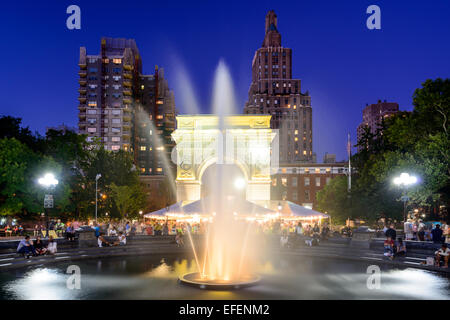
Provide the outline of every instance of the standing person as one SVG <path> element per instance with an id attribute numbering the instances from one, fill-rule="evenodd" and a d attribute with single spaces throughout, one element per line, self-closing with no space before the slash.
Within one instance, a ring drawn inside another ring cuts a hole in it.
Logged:
<path id="1" fill-rule="evenodd" d="M 320 231 L 320 229 L 317 223 L 316 222 L 313 228 L 313 233 L 319 233 Z"/>
<path id="2" fill-rule="evenodd" d="M 391 224 L 389 228 L 386 230 L 385 235 L 385 236 L 390 238 L 392 239 L 396 239 L 396 231 L 393 224 Z"/>
<path id="3" fill-rule="evenodd" d="M 162 232 L 163 235 L 168 235 L 168 226 L 167 221 L 164 225 Z M 195 230 L 195 224 L 194 226 L 194 232 Z"/>
<path id="4" fill-rule="evenodd" d="M 442 238 L 443 233 L 442 229 L 441 229 L 439 224 L 436 224 L 435 228 L 431 231 L 432 239 L 433 242 L 436 243 L 442 243 L 443 237 Z"/>
<path id="5" fill-rule="evenodd" d="M 71 241 L 75 241 L 75 231 L 72 225 L 69 225 L 66 230 L 66 235 L 68 240 Z"/>
<path id="6" fill-rule="evenodd" d="M 321 235 L 324 240 L 328 239 L 328 237 L 330 230 L 328 226 L 329 225 L 325 223 L 322 229 Z"/>
<path id="7" fill-rule="evenodd" d="M 41 231 L 39 226 L 37 223 L 34 227 L 34 236 L 36 237 L 40 235 L 41 234 L 40 230 Z"/>
<path id="8" fill-rule="evenodd" d="M 425 241 L 425 234 L 424 227 L 421 227 L 418 232 L 417 234 L 419 242 L 420 241 Z"/>
<path id="9" fill-rule="evenodd" d="M 131 231 L 131 227 L 128 221 L 125 226 L 125 233 L 128 237 Z"/>
<path id="10" fill-rule="evenodd" d="M 94 223 L 94 227 L 93 228 L 95 232 L 95 236 L 98 238 L 100 235 L 100 228 L 97 223 Z"/>

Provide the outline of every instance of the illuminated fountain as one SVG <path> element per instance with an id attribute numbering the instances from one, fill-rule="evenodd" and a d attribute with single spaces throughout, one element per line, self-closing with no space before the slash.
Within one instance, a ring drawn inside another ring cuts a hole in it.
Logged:
<path id="1" fill-rule="evenodd" d="M 231 78 L 225 65 L 221 62 L 216 71 L 213 96 L 213 115 L 177 116 L 177 129 L 172 135 L 176 142 L 177 183 L 177 201 L 183 201 L 182 209 L 199 206 L 202 213 L 209 214 L 212 218 L 207 228 L 204 242 L 200 249 L 196 247 L 190 233 L 188 235 L 193 251 L 198 271 L 181 276 L 180 281 L 185 284 L 207 289 L 225 289 L 240 288 L 257 283 L 260 279 L 253 271 L 253 263 L 258 252 L 258 248 L 251 233 L 250 222 L 238 216 L 246 210 L 266 210 L 249 201 L 270 200 L 270 184 L 271 144 L 275 135 L 270 128 L 270 115 L 235 115 L 235 104 Z M 202 192 L 202 178 L 206 170 L 213 165 L 217 168 L 212 181 L 209 185 L 207 198 Z M 235 178 L 229 169 L 233 167 L 241 172 L 241 176 Z M 236 189 L 246 189 L 236 193 Z"/>

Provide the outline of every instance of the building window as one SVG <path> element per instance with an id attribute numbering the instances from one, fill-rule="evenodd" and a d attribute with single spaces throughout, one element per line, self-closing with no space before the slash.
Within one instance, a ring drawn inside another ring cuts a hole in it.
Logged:
<path id="1" fill-rule="evenodd" d="M 297 179 L 298 181 L 297 177 L 293 177 L 292 180 L 292 185 L 293 187 L 297 187 Z"/>
<path id="2" fill-rule="evenodd" d="M 113 124 L 120 124 L 120 119 L 116 118 L 113 118 L 112 121 Z"/>
<path id="3" fill-rule="evenodd" d="M 141 146 L 140 149 L 142 151 L 146 151 L 146 146 Z"/>
<path id="4" fill-rule="evenodd" d="M 320 177 L 316 177 L 315 179 L 315 183 L 316 187 L 320 187 L 321 181 L 320 182 Z"/>
<path id="5" fill-rule="evenodd" d="M 286 177 L 282 177 L 281 180 L 282 186 L 285 186 L 286 188 L 287 184 L 287 178 Z"/>
<path id="6" fill-rule="evenodd" d="M 155 170 L 158 172 L 162 172 L 163 170 L 163 169 L 159 167 Z"/>
<path id="7" fill-rule="evenodd" d="M 89 101 L 88 104 L 89 107 L 96 107 L 97 106 L 97 102 L 95 101 Z"/>
<path id="8" fill-rule="evenodd" d="M 120 146 L 118 145 L 112 145 L 111 148 L 112 151 L 116 151 L 120 149 Z"/>
<path id="9" fill-rule="evenodd" d="M 91 133 L 95 133 L 96 132 L 96 128 L 88 128 L 88 132 Z"/>
<path id="10" fill-rule="evenodd" d="M 277 178 L 272 178 L 272 186 L 275 187 L 277 186 Z"/>
<path id="11" fill-rule="evenodd" d="M 112 137 L 112 140 L 110 141 L 115 142 L 120 142 L 120 137 Z"/>
<path id="12" fill-rule="evenodd" d="M 304 180 L 304 184 L 305 186 L 309 186 L 310 184 L 310 178 L 309 177 L 305 177 Z"/>
<path id="13" fill-rule="evenodd" d="M 122 59 L 118 58 L 114 58 L 116 59 L 113 59 L 113 63 L 117 64 L 121 64 L 122 63 Z"/>
<path id="14" fill-rule="evenodd" d="M 328 185 L 330 182 L 331 181 L 331 177 L 326 177 L 326 184 Z"/>
<path id="15" fill-rule="evenodd" d="M 305 195 L 304 193 L 305 199 L 305 201 L 309 201 L 310 199 L 310 191 L 309 190 L 305 190 Z"/>
<path id="16" fill-rule="evenodd" d="M 292 199 L 293 201 L 297 201 L 298 199 L 297 192 L 293 192 L 292 195 Z"/>

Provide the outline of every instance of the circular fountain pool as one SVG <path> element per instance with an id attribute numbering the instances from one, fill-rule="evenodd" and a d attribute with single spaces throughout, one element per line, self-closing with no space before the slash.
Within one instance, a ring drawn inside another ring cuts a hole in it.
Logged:
<path id="1" fill-rule="evenodd" d="M 450 282 L 448 278 L 438 273 L 410 268 L 401 269 L 381 265 L 381 284 L 379 289 L 371 289 L 367 286 L 368 268 L 372 263 L 274 254 L 258 262 L 254 272 L 261 276 L 261 281 L 251 286 L 235 290 L 224 289 L 218 290 L 202 290 L 180 284 L 178 280 L 181 275 L 197 272 L 196 260 L 191 256 L 178 257 L 174 255 L 167 254 L 163 255 L 134 256 L 60 262 L 52 265 L 33 266 L 0 273 L 0 299 L 220 299 L 398 299 L 450 299 Z M 71 275 L 66 272 L 71 264 L 80 267 L 80 289 L 70 289 L 67 285 Z"/>

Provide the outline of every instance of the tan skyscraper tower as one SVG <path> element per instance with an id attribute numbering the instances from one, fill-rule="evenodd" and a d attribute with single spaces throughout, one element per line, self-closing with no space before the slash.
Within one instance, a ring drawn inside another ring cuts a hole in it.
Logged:
<path id="1" fill-rule="evenodd" d="M 279 158 L 281 163 L 289 163 L 312 162 L 312 118 L 311 99 L 308 92 L 301 93 L 301 80 L 292 78 L 292 49 L 281 47 L 281 36 L 277 28 L 277 17 L 274 11 L 269 11 L 265 19 L 265 35 L 262 47 L 256 51 L 252 62 L 252 82 L 249 89 L 248 100 L 245 105 L 244 114 L 271 114 L 271 129 L 279 129 Z"/>

